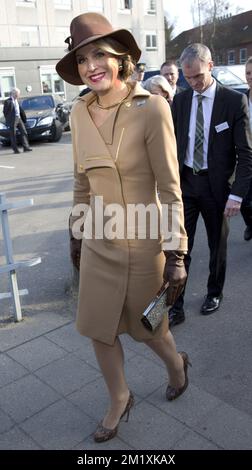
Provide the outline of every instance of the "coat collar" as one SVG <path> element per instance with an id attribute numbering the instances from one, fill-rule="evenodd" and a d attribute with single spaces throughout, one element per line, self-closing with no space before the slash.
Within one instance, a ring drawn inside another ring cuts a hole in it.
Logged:
<path id="1" fill-rule="evenodd" d="M 146 90 L 137 82 L 130 82 L 130 81 L 126 83 L 131 87 L 131 93 L 129 97 L 130 98 L 134 99 L 135 98 L 142 97 L 146 97 L 150 96 L 150 93 Z M 78 100 L 81 100 L 85 102 L 88 107 L 94 100 L 96 96 L 96 94 L 92 91 L 78 98 Z"/>
<path id="2" fill-rule="evenodd" d="M 106 120 L 102 127 L 103 131 L 103 136 L 105 144 L 112 145 L 113 141 L 115 124 L 118 113 L 121 108 L 121 104 L 117 109 L 116 113 L 108 117 L 107 122 Z M 151 94 L 146 90 L 137 82 L 127 82 L 131 88 L 131 92 L 129 96 L 122 104 L 128 103 L 134 100 L 145 98 L 148 98 Z M 78 101 L 83 101 L 87 108 L 96 98 L 96 94 L 92 91 L 83 96 L 78 98 Z M 127 105 L 126 106 L 128 109 Z"/>

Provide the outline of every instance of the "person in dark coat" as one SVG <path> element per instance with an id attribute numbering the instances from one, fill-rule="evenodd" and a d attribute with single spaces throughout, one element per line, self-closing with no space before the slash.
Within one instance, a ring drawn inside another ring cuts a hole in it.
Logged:
<path id="1" fill-rule="evenodd" d="M 246 227 L 244 233 L 244 241 L 248 241 L 252 239 L 252 178 L 251 180 L 249 190 L 245 198 L 243 199 L 241 207 L 241 214 L 244 220 Z M 246 93 L 248 100 L 250 120 L 250 127 L 252 132 L 252 56 L 248 58 L 245 67 L 246 78 L 249 88 Z"/>
<path id="2" fill-rule="evenodd" d="M 177 142 L 178 155 L 181 177 L 181 187 L 184 206 L 185 226 L 188 237 L 188 252 L 185 256 L 185 265 L 188 273 L 190 264 L 192 251 L 198 218 L 201 213 L 205 224 L 210 252 L 209 273 L 206 296 L 200 310 L 202 315 L 210 315 L 219 308 L 222 298 L 225 279 L 228 229 L 228 221 L 230 217 L 239 214 L 242 200 L 247 194 L 252 174 L 252 142 L 249 122 L 248 105 L 247 97 L 243 94 L 218 84 L 211 74 L 213 63 L 210 50 L 205 45 L 196 43 L 188 46 L 182 53 L 180 61 L 184 76 L 191 88 L 174 96 L 172 111 Z M 169 312 L 169 325 L 173 326 L 184 321 L 184 291 Z M 229 182 L 236 168 L 235 178 L 232 184 Z"/>
<path id="3" fill-rule="evenodd" d="M 18 129 L 21 135 L 21 139 L 24 152 L 30 151 L 32 150 L 29 146 L 27 131 L 25 125 L 26 120 L 26 116 L 24 111 L 20 104 L 19 105 L 18 99 L 20 95 L 20 90 L 17 88 L 12 88 L 10 96 L 4 103 L 3 113 L 6 121 L 6 125 L 10 127 L 10 139 L 12 148 L 15 154 L 19 153 L 16 136 L 16 130 Z"/>

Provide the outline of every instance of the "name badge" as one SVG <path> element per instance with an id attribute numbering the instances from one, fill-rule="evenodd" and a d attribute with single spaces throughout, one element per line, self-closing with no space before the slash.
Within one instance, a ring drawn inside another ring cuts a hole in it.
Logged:
<path id="1" fill-rule="evenodd" d="M 220 124 L 215 126 L 216 132 L 219 133 L 229 128 L 228 122 L 224 122 Z"/>

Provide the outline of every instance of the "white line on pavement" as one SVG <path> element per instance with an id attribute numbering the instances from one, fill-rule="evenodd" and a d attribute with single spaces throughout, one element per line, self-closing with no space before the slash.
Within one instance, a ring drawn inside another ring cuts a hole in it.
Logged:
<path id="1" fill-rule="evenodd" d="M 15 167 L 14 166 L 10 166 L 0 165 L 0 168 L 11 169 L 15 169 Z"/>

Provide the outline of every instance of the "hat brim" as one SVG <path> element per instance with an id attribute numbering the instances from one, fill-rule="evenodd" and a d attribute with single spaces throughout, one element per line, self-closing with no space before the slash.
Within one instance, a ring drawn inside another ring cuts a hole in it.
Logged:
<path id="1" fill-rule="evenodd" d="M 67 82 L 73 85 L 83 85 L 83 82 L 80 77 L 76 60 L 75 53 L 79 48 L 97 40 L 102 39 L 109 37 L 115 39 L 127 48 L 127 49 L 135 62 L 139 62 L 138 61 L 141 55 L 141 51 L 138 46 L 133 36 L 129 31 L 124 29 L 120 29 L 105 35 L 93 36 L 87 39 L 80 43 L 67 54 L 57 63 L 56 68 L 57 73 Z"/>

